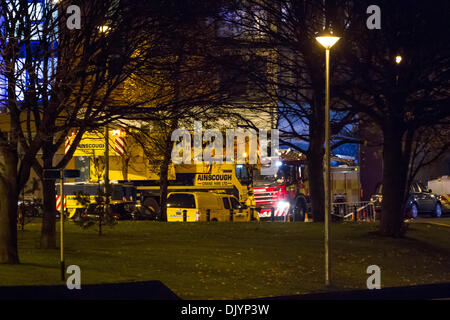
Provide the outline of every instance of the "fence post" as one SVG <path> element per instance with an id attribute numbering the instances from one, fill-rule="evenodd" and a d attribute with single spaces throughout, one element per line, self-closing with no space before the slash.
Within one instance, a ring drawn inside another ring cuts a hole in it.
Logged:
<path id="1" fill-rule="evenodd" d="M 206 221 L 209 222 L 210 222 L 210 209 L 207 209 L 206 212 Z"/>
<path id="2" fill-rule="evenodd" d="M 183 210 L 183 222 L 187 222 L 187 210 Z"/>
<path id="3" fill-rule="evenodd" d="M 354 222 L 357 222 L 357 208 L 355 204 L 354 209 Z"/>
<path id="4" fill-rule="evenodd" d="M 275 218 L 275 208 L 273 207 L 271 207 L 271 221 L 274 222 Z"/>

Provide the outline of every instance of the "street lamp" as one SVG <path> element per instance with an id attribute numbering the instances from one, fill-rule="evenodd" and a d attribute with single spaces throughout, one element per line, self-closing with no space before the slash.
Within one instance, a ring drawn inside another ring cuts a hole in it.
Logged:
<path id="1" fill-rule="evenodd" d="M 330 228 L 331 203 L 330 172 L 330 141 L 329 108 L 329 62 L 330 50 L 333 46 L 341 38 L 336 36 L 330 31 L 325 31 L 316 37 L 316 40 L 326 49 L 326 79 L 325 90 L 326 94 L 325 101 L 325 163 L 324 167 L 325 171 L 324 192 L 325 190 L 325 214 L 324 218 L 325 230 L 325 282 L 326 286 L 330 286 L 330 261 L 329 257 L 330 241 L 329 242 Z"/>
<path id="2" fill-rule="evenodd" d="M 397 65 L 398 66 L 399 66 L 402 60 L 402 56 L 398 55 L 395 57 L 395 61 Z M 398 78 L 399 80 L 398 68 L 396 68 L 396 87 L 398 87 Z"/>
<path id="3" fill-rule="evenodd" d="M 101 33 L 105 34 L 109 32 L 110 28 L 110 27 L 106 25 L 101 25 L 103 26 L 99 26 L 98 28 L 100 32 Z"/>

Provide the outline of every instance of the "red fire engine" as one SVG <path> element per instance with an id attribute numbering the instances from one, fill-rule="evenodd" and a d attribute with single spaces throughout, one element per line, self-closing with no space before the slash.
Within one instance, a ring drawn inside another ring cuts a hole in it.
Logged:
<path id="1" fill-rule="evenodd" d="M 259 170 L 255 169 L 253 176 L 253 186 L 256 205 L 256 209 L 259 213 L 260 218 L 265 218 L 272 217 L 272 210 L 275 218 L 287 217 L 290 212 L 294 221 L 304 221 L 305 213 L 308 209 L 307 187 L 304 182 L 303 176 L 303 172 L 306 160 L 305 156 L 298 152 L 287 150 L 281 150 L 280 160 L 276 164 L 278 169 L 276 175 L 261 175 Z"/>
<path id="2" fill-rule="evenodd" d="M 289 218 L 295 221 L 305 221 L 305 212 L 310 212 L 309 189 L 309 184 L 305 176 L 306 171 L 307 161 L 305 155 L 299 152 L 291 150 L 280 150 L 280 157 L 276 164 L 278 169 L 276 175 L 261 175 L 259 170 L 255 169 L 253 173 L 253 185 L 256 209 L 259 213 L 259 218 L 266 218 L 285 219 Z M 359 168 L 354 166 L 353 160 L 346 160 L 341 158 L 333 157 L 334 161 L 340 162 L 345 164 L 338 167 L 331 167 L 331 186 L 333 198 L 333 202 L 340 203 L 355 203 L 360 201 L 360 191 Z"/>

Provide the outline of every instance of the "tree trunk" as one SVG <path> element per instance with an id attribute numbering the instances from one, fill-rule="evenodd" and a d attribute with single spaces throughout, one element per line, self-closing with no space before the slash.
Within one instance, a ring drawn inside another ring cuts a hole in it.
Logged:
<path id="1" fill-rule="evenodd" d="M 122 166 L 122 172 L 123 180 L 128 181 L 128 170 L 130 159 L 130 155 L 126 154 L 125 154 L 121 156 Z"/>
<path id="2" fill-rule="evenodd" d="M 324 147 L 325 139 L 325 129 L 324 125 L 325 119 L 325 109 L 323 101 L 323 95 L 317 94 L 314 96 L 315 106 L 311 108 L 312 112 L 309 123 L 309 147 L 307 152 L 309 185 L 313 222 L 324 222 L 325 212 L 324 167 L 324 157 L 325 151 Z"/>
<path id="3" fill-rule="evenodd" d="M 52 249 L 56 248 L 56 201 L 55 180 L 42 180 L 43 190 L 43 216 L 41 232 L 40 245 L 41 249 Z"/>
<path id="4" fill-rule="evenodd" d="M 312 210 L 312 216 L 314 222 L 324 222 L 324 213 L 325 209 L 324 202 L 325 199 L 324 194 L 324 184 L 323 163 L 324 155 L 323 144 L 316 145 L 313 141 L 315 139 L 311 139 L 310 148 L 308 154 L 308 172 L 309 186 L 310 198 Z"/>
<path id="5" fill-rule="evenodd" d="M 56 248 L 56 201 L 55 180 L 42 180 L 43 192 L 43 216 L 41 232 L 40 245 L 41 249 L 52 249 Z M 54 154 L 51 152 L 44 146 L 43 149 L 43 160 L 45 169 L 52 168 L 53 164 L 53 158 Z"/>
<path id="6" fill-rule="evenodd" d="M 2 160 L 1 166 L 3 170 L 0 180 L 0 187 L 2 191 L 0 195 L 0 263 L 5 264 L 18 264 L 19 260 L 17 242 L 17 211 L 18 207 L 17 166 L 18 161 L 17 154 L 8 150 L 2 150 Z"/>
<path id="7" fill-rule="evenodd" d="M 398 130 L 394 124 L 384 130 L 383 157 L 383 185 L 382 196 L 383 194 L 381 221 L 380 226 L 380 234 L 393 237 L 402 237 L 404 234 L 404 204 L 406 196 L 407 165 L 404 160 L 402 149 L 402 133 Z"/>
<path id="8" fill-rule="evenodd" d="M 168 184 L 168 172 L 169 166 L 171 159 L 171 155 L 172 147 L 173 143 L 171 139 L 171 133 L 175 130 L 178 125 L 178 120 L 172 120 L 171 122 L 170 131 L 166 137 L 163 162 L 160 168 L 160 199 L 161 221 L 167 221 L 167 206 Z"/>

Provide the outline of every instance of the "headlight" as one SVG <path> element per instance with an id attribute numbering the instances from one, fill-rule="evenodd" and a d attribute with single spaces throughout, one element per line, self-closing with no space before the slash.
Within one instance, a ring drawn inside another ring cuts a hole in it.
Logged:
<path id="1" fill-rule="evenodd" d="M 277 204 L 277 209 L 281 210 L 288 209 L 290 207 L 290 203 L 287 201 L 278 201 Z"/>
<path id="2" fill-rule="evenodd" d="M 370 199 L 370 201 L 374 203 L 378 202 L 381 203 L 382 201 L 382 196 L 372 196 Z"/>

